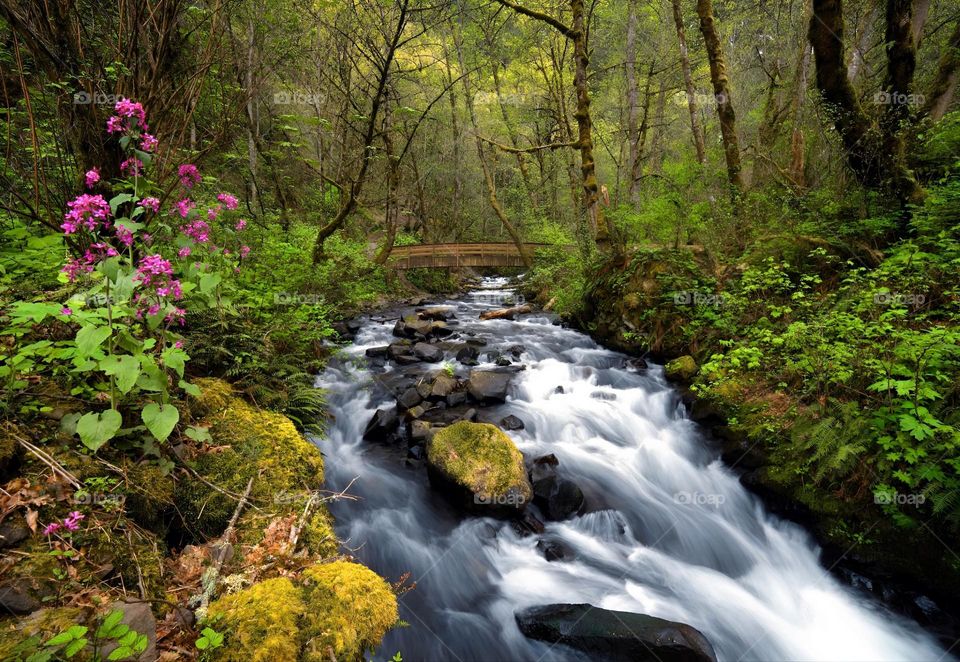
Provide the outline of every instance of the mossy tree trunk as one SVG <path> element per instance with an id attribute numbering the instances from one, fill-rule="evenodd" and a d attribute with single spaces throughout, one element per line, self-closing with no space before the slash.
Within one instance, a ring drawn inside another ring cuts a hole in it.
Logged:
<path id="1" fill-rule="evenodd" d="M 702 167 L 706 163 L 705 140 L 703 132 L 699 122 L 696 95 L 689 58 L 680 0 L 672 0 L 672 9 L 675 27 L 679 43 L 680 62 L 686 91 L 691 130 L 698 161 Z"/>

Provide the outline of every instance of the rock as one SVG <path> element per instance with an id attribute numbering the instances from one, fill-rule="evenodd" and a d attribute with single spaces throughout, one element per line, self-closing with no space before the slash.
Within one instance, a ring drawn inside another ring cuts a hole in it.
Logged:
<path id="1" fill-rule="evenodd" d="M 470 408 L 466 410 L 459 420 L 472 422 L 476 422 L 478 417 L 478 413 L 476 409 Z"/>
<path id="2" fill-rule="evenodd" d="M 532 496 L 532 490 L 523 465 L 523 456 L 508 436 L 493 425 L 461 421 L 437 432 L 427 445 L 428 475 L 432 484 L 456 503 L 471 511 L 485 514 L 512 516 L 523 511 Z"/>
<path id="3" fill-rule="evenodd" d="M 512 355 L 516 358 L 518 358 L 527 350 L 524 346 L 520 344 L 515 344 L 505 348 L 504 352 Z"/>
<path id="4" fill-rule="evenodd" d="M 432 426 L 430 422 L 419 420 L 413 420 L 410 425 L 410 437 L 413 442 L 424 442 L 429 438 L 432 432 Z"/>
<path id="5" fill-rule="evenodd" d="M 30 531 L 27 526 L 9 521 L 0 523 L 0 549 L 12 547 L 30 536 Z"/>
<path id="6" fill-rule="evenodd" d="M 369 441 L 387 441 L 399 424 L 399 420 L 396 413 L 393 409 L 388 410 L 378 409 L 375 413 L 366 427 L 362 438 Z"/>
<path id="7" fill-rule="evenodd" d="M 41 602 L 34 596 L 30 586 L 31 580 L 25 577 L 20 577 L 4 583 L 0 588 L 0 612 L 11 613 L 17 615 L 24 615 L 33 612 L 41 607 Z"/>
<path id="8" fill-rule="evenodd" d="M 466 391 L 457 391 L 449 394 L 446 398 L 446 402 L 448 406 L 453 407 L 458 406 L 463 404 L 467 402 L 468 395 Z"/>
<path id="9" fill-rule="evenodd" d="M 423 398 L 416 388 L 409 388 L 401 394 L 397 401 L 399 407 L 403 410 L 409 410 L 420 404 L 423 400 Z"/>
<path id="10" fill-rule="evenodd" d="M 505 402 L 511 379 L 510 374 L 486 370 L 473 370 L 470 374 L 467 386 L 470 395 L 476 400 L 481 403 Z"/>
<path id="11" fill-rule="evenodd" d="M 420 342 L 414 345 L 413 350 L 414 354 L 423 361 L 435 363 L 439 362 L 443 359 L 444 351 L 434 345 L 422 342 Z"/>
<path id="12" fill-rule="evenodd" d="M 399 343 L 394 343 L 388 346 L 386 352 L 389 357 L 393 359 L 396 359 L 402 356 L 408 356 L 412 355 L 412 351 L 411 347 L 408 343 L 398 342 Z"/>
<path id="13" fill-rule="evenodd" d="M 453 308 L 448 306 L 437 306 L 435 307 L 425 308 L 417 311 L 417 315 L 421 320 L 438 321 L 445 321 L 455 318 Z"/>
<path id="14" fill-rule="evenodd" d="M 156 660 L 158 655 L 156 650 L 157 636 L 157 623 L 148 603 L 140 602 L 121 602 L 117 601 L 110 605 L 110 611 L 119 610 L 124 613 L 120 622 L 126 625 L 133 631 L 146 636 L 148 644 L 145 650 L 135 659 L 145 662 L 152 662 Z M 108 640 L 102 644 L 100 652 L 103 659 L 108 659 L 111 652 L 119 646 L 116 641 Z"/>
<path id="15" fill-rule="evenodd" d="M 508 358 L 501 355 L 501 356 L 497 357 L 494 363 L 498 366 L 502 367 L 506 367 L 512 365 L 512 361 Z"/>
<path id="16" fill-rule="evenodd" d="M 387 357 L 390 347 L 388 346 L 381 346 L 377 347 L 373 347 L 369 348 L 365 351 L 365 356 L 371 358 L 383 358 Z"/>
<path id="17" fill-rule="evenodd" d="M 584 506 L 584 496 L 581 490 L 574 482 L 560 476 L 556 473 L 556 468 L 559 463 L 555 455 L 551 454 L 537 459 L 534 463 L 531 473 L 531 481 L 534 495 L 533 499 L 535 504 L 539 507 L 547 519 L 557 521 L 563 520 L 572 515 L 581 512 Z"/>
<path id="18" fill-rule="evenodd" d="M 516 621 L 522 633 L 527 637 L 555 644 L 561 644 L 585 652 L 592 658 L 620 662 L 716 662 L 716 656 L 710 643 L 703 634 L 691 626 L 642 614 L 602 609 L 588 604 L 552 604 L 526 609 L 516 614 Z"/>
<path id="19" fill-rule="evenodd" d="M 483 339 L 479 338 L 470 338 L 465 341 L 468 345 L 475 347 L 483 347 L 487 345 L 487 341 Z"/>
<path id="20" fill-rule="evenodd" d="M 692 356 L 685 355 L 668 362 L 664 368 L 665 375 L 668 380 L 688 384 L 692 382 L 699 369 L 696 362 Z"/>
<path id="21" fill-rule="evenodd" d="M 540 539 L 537 544 L 537 548 L 544 556 L 547 561 L 557 561 L 564 560 L 573 555 L 565 546 L 558 542 Z"/>
<path id="22" fill-rule="evenodd" d="M 350 329 L 347 323 L 343 321 L 332 322 L 331 327 L 337 334 L 341 340 L 351 340 L 354 334 Z"/>
<path id="23" fill-rule="evenodd" d="M 543 522 L 528 511 L 524 511 L 522 517 L 513 522 L 513 529 L 521 536 L 527 536 L 532 534 L 537 535 L 543 534 L 545 530 L 545 526 Z"/>
<path id="24" fill-rule="evenodd" d="M 363 324 L 363 320 L 357 318 L 346 321 L 347 327 L 351 334 L 355 334 L 362 328 Z"/>
<path id="25" fill-rule="evenodd" d="M 506 430 L 511 431 L 521 430 L 525 428 L 525 425 L 523 421 L 514 415 L 509 415 L 500 420 L 500 427 Z"/>
<path id="26" fill-rule="evenodd" d="M 456 379 L 446 374 L 441 373 L 437 376 L 432 385 L 429 397 L 435 400 L 444 400 L 457 388 L 458 384 Z"/>
<path id="27" fill-rule="evenodd" d="M 465 365 L 474 366 L 478 364 L 479 353 L 476 348 L 468 345 L 459 350 L 456 355 L 456 360 Z"/>
<path id="28" fill-rule="evenodd" d="M 405 412 L 406 419 L 412 421 L 420 418 L 426 414 L 428 410 L 425 406 L 421 405 L 416 406 L 411 408 Z"/>
<path id="29" fill-rule="evenodd" d="M 408 452 L 408 458 L 419 461 L 423 460 L 425 456 L 425 451 L 424 446 L 420 445 L 409 447 Z"/>
<path id="30" fill-rule="evenodd" d="M 421 362 L 418 357 L 411 355 L 402 355 L 395 358 L 396 363 L 401 366 L 407 366 L 416 364 Z"/>
<path id="31" fill-rule="evenodd" d="M 565 390 L 563 386 L 561 385 L 562 386 L 557 386 L 554 390 L 555 395 L 556 394 L 565 394 Z"/>
<path id="32" fill-rule="evenodd" d="M 646 361 L 641 357 L 635 357 L 627 360 L 626 363 L 627 368 L 638 372 L 642 372 L 648 370 L 648 365 Z"/>
<path id="33" fill-rule="evenodd" d="M 412 316 L 397 321 L 393 330 L 393 335 L 398 337 L 412 339 L 416 338 L 421 339 L 428 339 L 434 337 L 444 337 L 449 336 L 452 332 L 445 322 L 437 321 L 422 320 Z"/>

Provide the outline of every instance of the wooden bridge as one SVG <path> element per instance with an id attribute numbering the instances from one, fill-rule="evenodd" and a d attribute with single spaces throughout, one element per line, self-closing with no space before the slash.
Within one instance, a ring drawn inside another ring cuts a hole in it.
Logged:
<path id="1" fill-rule="evenodd" d="M 393 247 L 390 258 L 390 266 L 400 270 L 419 268 L 497 267 L 521 267 L 526 266 L 515 243 L 458 243 L 456 244 L 422 244 Z M 531 257 L 535 255 L 537 249 L 551 246 L 550 244 L 524 243 L 525 250 Z"/>

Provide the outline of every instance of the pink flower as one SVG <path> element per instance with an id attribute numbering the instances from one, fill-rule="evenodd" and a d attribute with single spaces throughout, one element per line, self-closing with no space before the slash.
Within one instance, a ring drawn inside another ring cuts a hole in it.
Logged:
<path id="1" fill-rule="evenodd" d="M 227 193 L 221 193 L 217 195 L 217 200 L 225 205 L 228 210 L 235 210 L 238 206 L 238 201 L 236 197 Z"/>
<path id="2" fill-rule="evenodd" d="M 60 313 L 63 315 L 68 316 L 72 314 L 72 310 L 68 307 L 62 307 Z"/>
<path id="3" fill-rule="evenodd" d="M 144 133 L 141 137 L 140 147 L 143 151 L 148 152 L 153 152 L 158 144 L 158 140 L 152 135 L 148 133 Z"/>
<path id="4" fill-rule="evenodd" d="M 190 246 L 186 246 L 181 248 L 178 252 L 178 258 L 185 258 L 189 256 L 192 252 Z"/>
<path id="5" fill-rule="evenodd" d="M 68 203 L 69 211 L 64 215 L 65 220 L 61 227 L 67 235 L 72 234 L 82 226 L 92 231 L 102 222 L 106 221 L 110 213 L 110 207 L 106 200 L 100 195 L 83 194 Z"/>
<path id="6" fill-rule="evenodd" d="M 93 168 L 85 173 L 85 183 L 88 189 L 92 189 L 100 180 L 100 174 L 98 168 Z"/>
<path id="7" fill-rule="evenodd" d="M 160 312 L 160 306 L 157 304 L 152 304 L 148 309 L 147 313 L 151 316 L 156 315 Z"/>
<path id="8" fill-rule="evenodd" d="M 148 285 L 151 283 L 154 276 L 167 276 L 172 275 L 173 271 L 171 263 L 158 254 L 143 257 L 137 269 L 138 274 L 138 278 L 143 284 Z"/>
<path id="9" fill-rule="evenodd" d="M 183 341 L 182 340 L 178 340 L 174 343 L 174 347 L 178 349 L 182 349 L 184 345 Z"/>
<path id="10" fill-rule="evenodd" d="M 148 245 L 152 244 L 152 235 L 148 233 L 143 233 L 142 238 L 143 242 Z"/>
<path id="11" fill-rule="evenodd" d="M 160 205 L 160 200 L 154 197 L 148 197 L 141 200 L 138 205 L 146 209 L 151 209 L 154 213 L 158 212 Z"/>
<path id="12" fill-rule="evenodd" d="M 249 254 L 251 250 L 248 246 L 244 245 L 245 246 L 241 246 L 240 251 L 239 250 L 241 257 L 245 257 Z"/>
<path id="13" fill-rule="evenodd" d="M 130 157 L 121 163 L 120 170 L 128 176 L 137 177 L 141 175 L 143 171 L 143 164 L 141 160 L 135 157 Z"/>
<path id="14" fill-rule="evenodd" d="M 181 217 L 186 218 L 191 210 L 195 207 L 195 202 L 194 202 L 188 198 L 183 198 L 174 205 Z"/>
<path id="15" fill-rule="evenodd" d="M 78 511 L 72 511 L 68 516 L 63 523 L 66 528 L 71 531 L 75 531 L 79 529 L 79 522 L 86 517 Z"/>
<path id="16" fill-rule="evenodd" d="M 43 531 L 43 535 L 48 536 L 52 535 L 52 534 L 62 527 L 59 523 L 54 522 L 47 525 Z"/>
<path id="17" fill-rule="evenodd" d="M 247 223 L 247 221 L 243 219 L 241 219 L 236 223 L 235 228 L 237 231 L 241 231 L 246 227 Z"/>
<path id="18" fill-rule="evenodd" d="M 107 122 L 107 132 L 111 134 L 123 132 L 125 129 L 123 120 L 117 116 L 111 116 Z"/>
<path id="19" fill-rule="evenodd" d="M 196 166 L 192 164 L 182 164 L 178 170 L 178 175 L 181 183 L 185 188 L 190 189 L 201 181 L 201 177 Z"/>
<path id="20" fill-rule="evenodd" d="M 129 247 L 133 244 L 134 240 L 133 234 L 124 226 L 121 224 L 115 224 L 114 229 L 117 239 L 125 246 Z"/>
<path id="21" fill-rule="evenodd" d="M 199 243 L 206 243 L 209 239 L 209 225 L 204 221 L 198 218 L 186 225 L 181 227 L 181 232 L 195 241 Z"/>
<path id="22" fill-rule="evenodd" d="M 185 309 L 175 307 L 172 312 L 171 312 L 165 317 L 165 321 L 169 323 L 176 321 L 183 327 L 186 313 Z M 182 347 L 182 341 L 181 344 Z"/>
<path id="23" fill-rule="evenodd" d="M 207 216 L 208 220 L 212 222 L 216 220 L 219 214 L 222 209 L 222 206 L 218 204 L 213 207 L 207 209 Z"/>
<path id="24" fill-rule="evenodd" d="M 132 120 L 136 120 L 136 126 L 144 130 L 147 130 L 146 118 L 146 114 L 141 104 L 130 100 L 124 97 L 117 102 L 114 109 L 118 116 Z M 128 123 L 128 128 L 133 128 Z"/>

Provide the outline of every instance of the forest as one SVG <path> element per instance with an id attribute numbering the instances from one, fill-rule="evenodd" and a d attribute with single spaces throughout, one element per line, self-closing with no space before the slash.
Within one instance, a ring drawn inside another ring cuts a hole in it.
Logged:
<path id="1" fill-rule="evenodd" d="M 0 0 L 0 660 L 312 660 L 472 661 L 949 660 L 960 655 L 960 2 L 939 0 Z"/>

